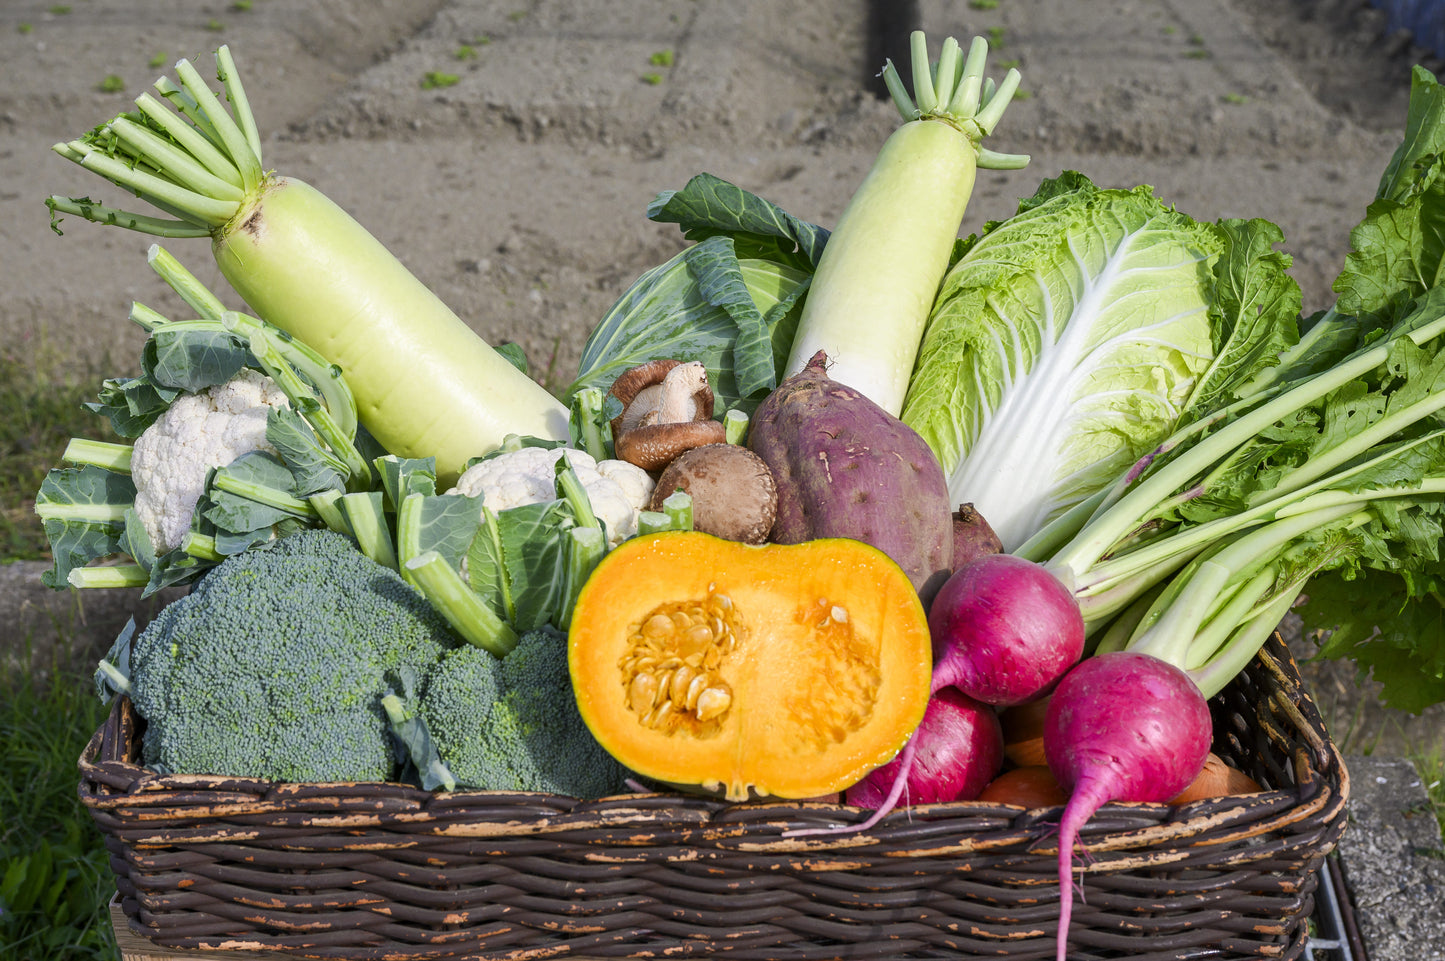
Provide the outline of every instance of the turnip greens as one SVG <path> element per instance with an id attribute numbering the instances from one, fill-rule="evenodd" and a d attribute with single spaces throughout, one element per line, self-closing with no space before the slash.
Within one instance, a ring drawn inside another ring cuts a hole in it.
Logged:
<path id="1" fill-rule="evenodd" d="M 1247 663 L 1302 593 L 1305 627 L 1325 631 L 1324 655 L 1350 658 L 1381 682 L 1386 703 L 1413 712 L 1445 699 L 1445 415 L 1445 250 L 1438 227 L 1445 219 L 1445 91 L 1426 70 L 1415 68 L 1407 130 L 1362 221 L 1351 233 L 1353 250 L 1334 285 L 1338 301 L 1302 324 L 1303 333 L 1276 365 L 1236 381 L 1118 480 L 1051 524 L 1018 550 L 1020 554 L 1046 563 L 1075 589 L 1099 650 L 1126 649 L 1153 654 L 1189 671 L 1206 695 L 1219 690 Z"/>

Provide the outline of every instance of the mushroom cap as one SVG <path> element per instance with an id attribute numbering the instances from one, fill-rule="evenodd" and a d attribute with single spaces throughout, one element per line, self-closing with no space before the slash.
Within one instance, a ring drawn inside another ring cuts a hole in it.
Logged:
<path id="1" fill-rule="evenodd" d="M 615 379 L 608 392 L 623 404 L 623 412 L 613 419 L 611 423 L 614 437 L 636 426 L 646 414 L 659 406 L 662 383 L 670 371 L 684 363 L 678 359 L 664 358 L 650 361 L 626 370 Z M 692 420 L 710 420 L 714 412 L 714 395 L 705 382 L 692 396 L 694 404 Z"/>
<path id="2" fill-rule="evenodd" d="M 623 411 L 610 422 L 616 457 L 652 472 L 659 471 L 684 451 L 701 445 L 724 442 L 727 428 L 712 419 L 714 398 L 707 380 L 706 368 L 700 363 L 663 358 L 630 368 L 615 380 L 609 392 L 623 404 Z M 691 389 L 684 402 L 678 399 L 678 391 Z M 666 406 L 674 409 L 665 413 L 666 420 L 658 418 Z"/>
<path id="3" fill-rule="evenodd" d="M 713 420 L 698 420 L 684 423 L 654 424 L 630 428 L 614 435 L 614 452 L 616 457 L 649 471 L 661 471 L 683 453 L 701 446 L 723 443 L 726 439 L 726 428 L 721 422 Z"/>
<path id="4" fill-rule="evenodd" d="M 714 443 L 691 449 L 677 457 L 663 472 L 653 492 L 649 509 L 660 512 L 664 500 L 679 488 L 692 497 L 694 529 L 730 540 L 753 544 L 765 543 L 776 514 L 777 496 L 776 482 L 766 462 L 751 450 L 736 444 Z"/>

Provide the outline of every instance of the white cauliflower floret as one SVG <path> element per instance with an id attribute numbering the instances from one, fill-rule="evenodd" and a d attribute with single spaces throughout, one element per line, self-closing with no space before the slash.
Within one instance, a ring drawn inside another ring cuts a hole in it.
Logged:
<path id="1" fill-rule="evenodd" d="M 601 476 L 614 482 L 621 488 L 629 503 L 636 505 L 638 513 L 646 509 L 656 484 L 651 475 L 641 467 L 622 460 L 608 459 L 597 463 L 597 470 Z M 635 517 L 631 533 L 636 534 Z"/>
<path id="2" fill-rule="evenodd" d="M 158 556 L 179 547 L 191 524 L 191 519 L 211 469 L 227 465 L 241 455 L 254 450 L 275 451 L 265 438 L 267 415 L 272 407 L 290 407 L 285 393 L 264 373 L 245 367 L 227 382 L 194 394 L 183 395 L 134 441 L 131 468 L 137 492 L 134 505 Z"/>
<path id="3" fill-rule="evenodd" d="M 638 514 L 646 508 L 654 483 L 647 471 L 626 462 L 615 460 L 596 461 L 584 451 L 564 448 L 525 447 L 484 460 L 466 470 L 449 492 L 481 497 L 483 507 L 496 511 L 527 504 L 556 500 L 555 467 L 557 459 L 564 454 L 586 491 L 594 513 L 605 524 L 609 548 L 638 533 Z"/>

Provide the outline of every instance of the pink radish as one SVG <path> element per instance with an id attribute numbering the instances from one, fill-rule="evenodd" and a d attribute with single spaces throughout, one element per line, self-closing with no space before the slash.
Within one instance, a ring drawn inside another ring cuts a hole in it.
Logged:
<path id="1" fill-rule="evenodd" d="M 1043 566 L 1011 555 L 995 554 L 979 556 L 954 572 L 935 596 L 928 616 L 934 656 L 933 695 L 951 687 L 984 704 L 1007 705 L 1025 702 L 1042 694 L 1080 658 L 1084 642 L 1084 623 L 1077 603 L 1068 588 Z M 922 750 L 919 730 L 895 759 L 869 775 L 882 797 L 873 814 L 860 824 L 801 830 L 791 834 L 844 833 L 870 829 L 894 808 L 912 782 L 911 767 Z M 891 788 L 883 792 L 881 785 L 891 782 Z"/>
<path id="2" fill-rule="evenodd" d="M 997 706 L 1019 704 L 1039 696 L 1081 657 L 1086 630 L 1078 604 L 1067 586 L 1039 564 L 1008 554 L 984 554 L 958 568 L 934 597 L 928 616 L 934 651 L 933 690 L 952 685 L 977 700 Z"/>
<path id="3" fill-rule="evenodd" d="M 1073 847 L 1080 829 L 1099 808 L 1108 802 L 1166 802 L 1190 785 L 1202 768 L 1211 746 L 1212 722 L 1206 700 L 1192 679 L 1181 669 L 1150 655 L 1121 650 L 1085 659 L 1063 677 L 1051 695 L 1043 733 L 1047 764 L 1069 797 L 1060 822 L 1058 866 L 1061 904 L 1057 948 L 1058 961 L 1065 961 L 1072 902 Z"/>
<path id="4" fill-rule="evenodd" d="M 924 717 L 912 739 L 914 743 L 913 762 L 906 776 L 905 790 L 910 803 L 921 804 L 974 799 L 999 771 L 1003 761 L 1002 731 L 996 712 L 952 687 L 944 687 L 931 698 Z M 882 806 L 902 768 L 905 757 L 901 756 L 876 769 L 846 792 L 846 803 L 876 810 Z"/>

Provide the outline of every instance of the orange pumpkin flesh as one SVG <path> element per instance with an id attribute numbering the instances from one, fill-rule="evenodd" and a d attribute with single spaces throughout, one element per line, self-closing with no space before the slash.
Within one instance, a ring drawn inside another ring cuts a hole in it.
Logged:
<path id="1" fill-rule="evenodd" d="M 931 652 L 926 617 L 914 588 L 900 567 L 879 550 L 850 539 L 824 539 L 789 545 L 746 545 L 695 532 L 672 532 L 628 540 L 604 558 L 580 593 L 569 631 L 569 666 L 581 715 L 598 741 L 629 769 L 651 779 L 723 794 L 732 801 L 761 795 L 805 799 L 841 791 L 896 755 L 921 720 L 930 694 Z"/>

